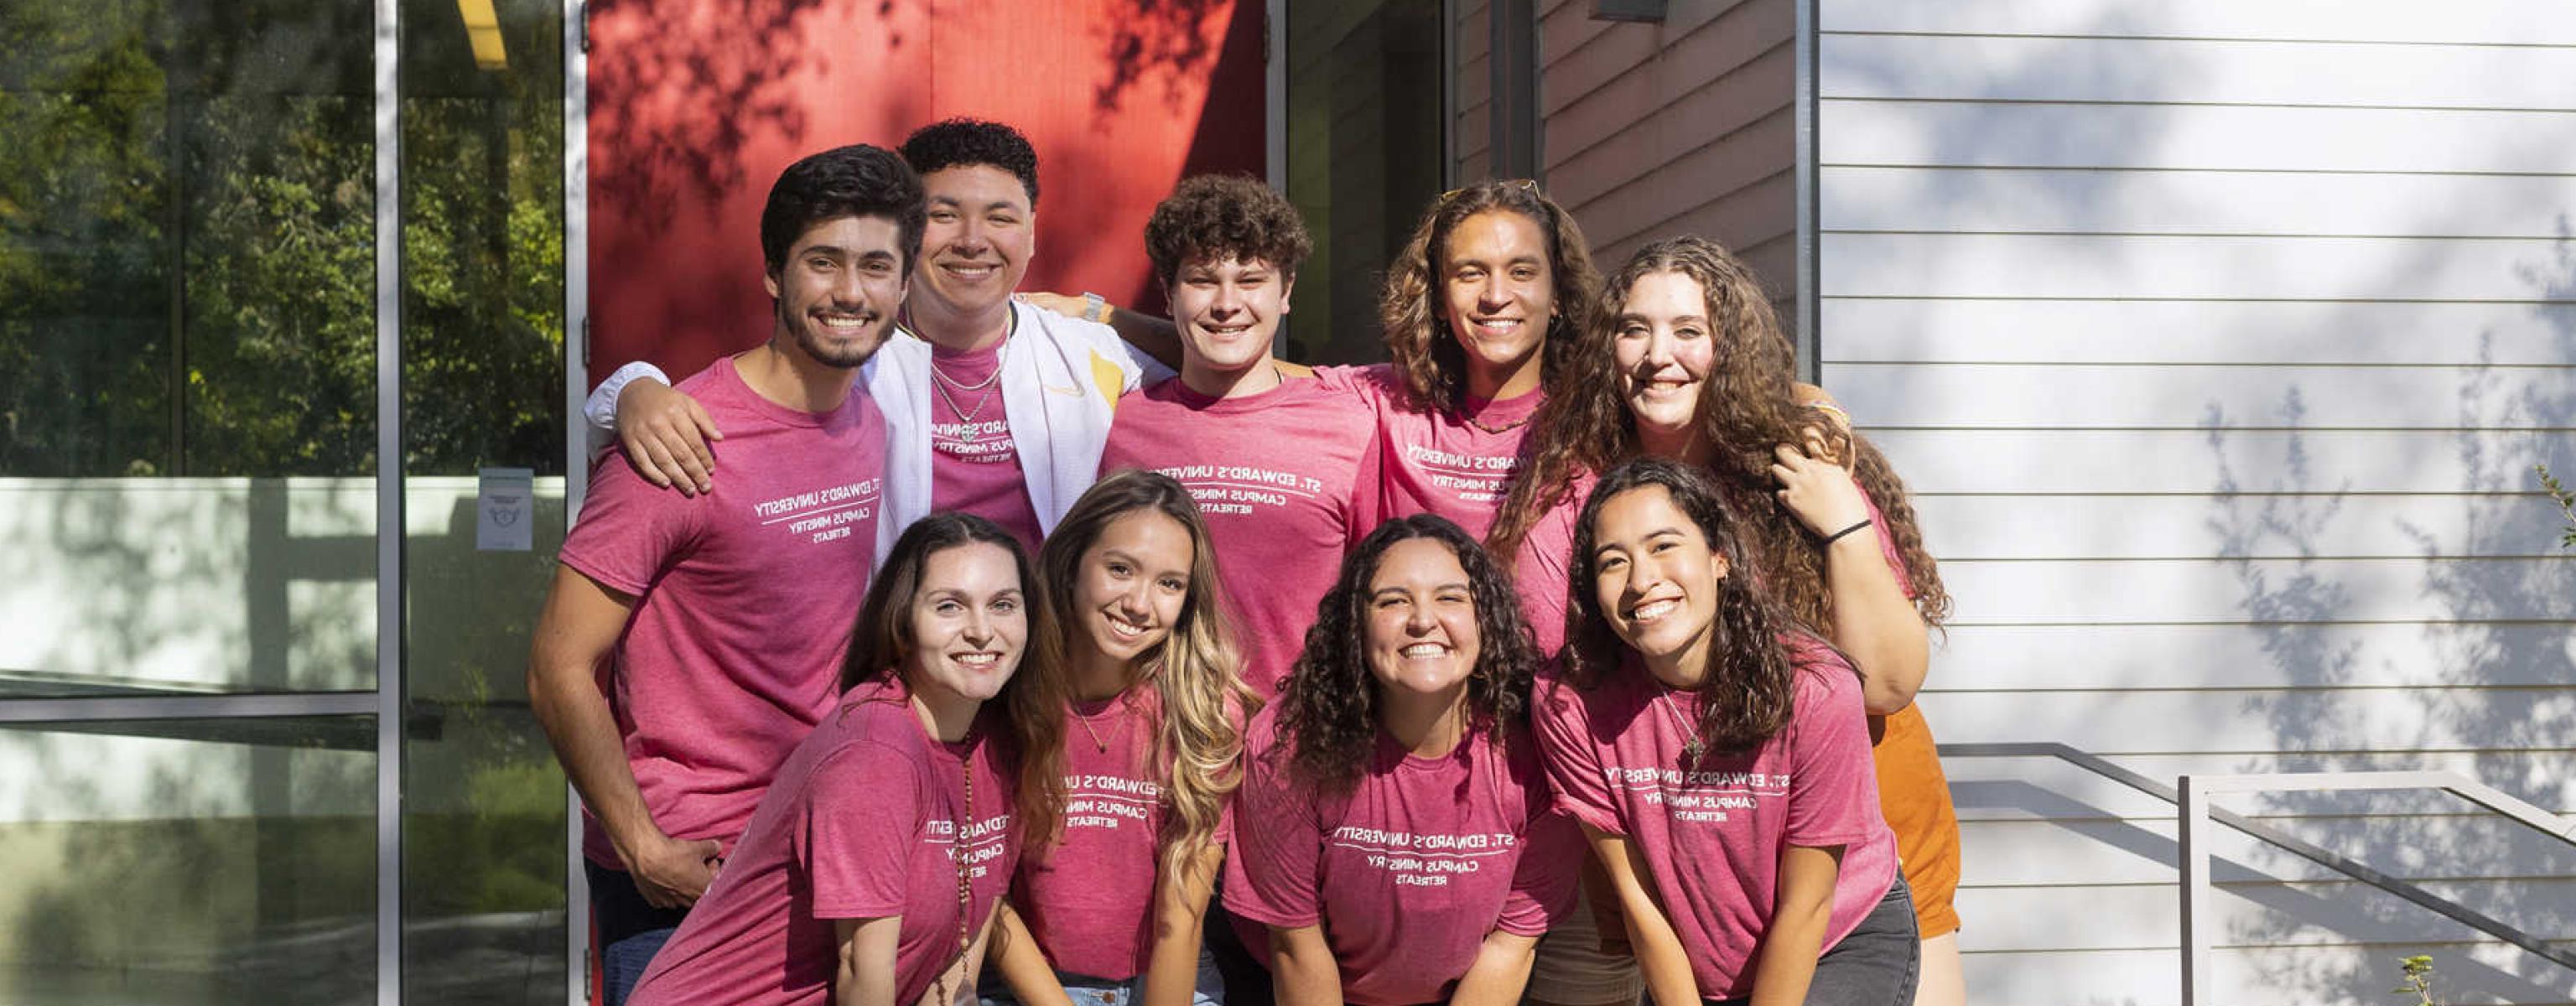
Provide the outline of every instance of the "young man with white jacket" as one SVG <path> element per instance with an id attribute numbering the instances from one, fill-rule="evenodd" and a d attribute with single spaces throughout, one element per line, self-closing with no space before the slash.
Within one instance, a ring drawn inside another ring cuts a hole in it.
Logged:
<path id="1" fill-rule="evenodd" d="M 925 127 L 906 139 L 901 152 L 923 179 L 930 217 L 898 332 L 869 362 L 862 380 L 888 423 L 885 508 L 877 524 L 879 557 L 908 524 L 936 509 L 959 509 L 993 519 L 1034 548 L 1094 479 L 1117 399 L 1126 392 L 1173 373 L 1102 325 L 1044 310 L 1012 299 L 1034 252 L 1038 182 L 1034 149 L 1021 134 L 1002 124 L 955 118 Z M 715 465 L 707 441 L 723 438 L 696 403 L 670 387 L 661 371 L 641 361 L 620 369 L 592 393 L 584 409 L 595 435 L 614 430 L 641 476 L 688 495 L 710 487 Z"/>

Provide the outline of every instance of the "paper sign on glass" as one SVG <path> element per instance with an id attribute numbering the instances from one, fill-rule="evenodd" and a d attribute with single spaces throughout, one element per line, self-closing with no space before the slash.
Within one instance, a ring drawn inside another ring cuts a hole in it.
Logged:
<path id="1" fill-rule="evenodd" d="M 535 513 L 533 499 L 533 470 L 528 468 L 481 468 L 477 508 L 477 549 L 484 551 L 528 551 L 532 549 L 532 531 Z"/>

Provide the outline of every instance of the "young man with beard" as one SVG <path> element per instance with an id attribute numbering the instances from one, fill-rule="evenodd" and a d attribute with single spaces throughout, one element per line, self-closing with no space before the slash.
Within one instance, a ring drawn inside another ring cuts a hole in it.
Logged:
<path id="1" fill-rule="evenodd" d="M 887 519 L 880 527 L 880 552 L 913 520 L 935 509 L 962 509 L 1008 528 L 1031 552 L 1093 480 L 1119 396 L 1171 373 L 1101 325 L 1039 309 L 1012 299 L 1036 249 L 1037 155 L 1024 136 L 998 123 L 953 118 L 915 131 L 903 146 L 903 155 L 924 178 L 930 221 L 901 328 L 864 377 L 889 421 Z M 638 362 L 620 370 L 593 393 L 585 409 L 595 429 L 613 428 L 647 480 L 691 494 L 713 485 L 714 459 L 706 441 L 726 438 L 694 402 L 664 385 L 659 370 Z"/>
<path id="2" fill-rule="evenodd" d="M 813 155 L 789 167 L 772 188 L 760 221 L 766 285 L 776 305 L 766 342 L 714 364 L 679 385 L 729 434 L 726 482 L 689 497 L 656 490 L 618 456 L 600 459 L 537 628 L 528 679 L 532 705 L 584 805 L 587 868 L 607 1003 L 616 1006 L 710 881 L 784 758 L 831 706 L 851 625 L 872 571 L 885 481 L 885 421 L 856 378 L 890 333 L 924 234 L 924 201 L 919 177 L 889 150 L 856 145 Z"/>

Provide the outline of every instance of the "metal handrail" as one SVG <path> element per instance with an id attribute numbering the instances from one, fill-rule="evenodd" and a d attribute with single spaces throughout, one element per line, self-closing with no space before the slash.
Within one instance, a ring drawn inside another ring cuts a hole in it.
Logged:
<path id="1" fill-rule="evenodd" d="M 2557 815 L 2488 786 L 2448 771 L 2182 775 L 2179 787 L 2169 787 L 2098 756 L 2059 742 L 1941 744 L 1936 748 L 1942 757 L 2052 757 L 2178 807 L 2181 878 L 2184 1006 L 2207 1002 L 2207 931 L 2199 922 L 2206 909 L 2209 862 L 2207 826 L 2213 820 L 2520 948 L 2576 972 L 2576 949 L 2557 948 L 2512 926 L 2297 837 L 2208 803 L 2213 792 L 2442 788 L 2576 847 L 2576 819 Z"/>

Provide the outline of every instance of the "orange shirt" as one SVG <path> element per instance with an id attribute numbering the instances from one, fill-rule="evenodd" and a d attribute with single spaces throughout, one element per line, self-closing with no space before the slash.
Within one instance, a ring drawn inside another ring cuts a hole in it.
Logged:
<path id="1" fill-rule="evenodd" d="M 1896 713 L 1871 719 L 1873 751 L 1884 818 L 1896 837 L 1902 868 L 1916 908 L 1920 936 L 1927 939 L 1956 931 L 1961 925 L 1952 903 L 1961 873 L 1961 851 L 1957 821 L 1949 789 L 1936 752 L 1934 738 L 1917 705 L 1911 704 Z"/>

